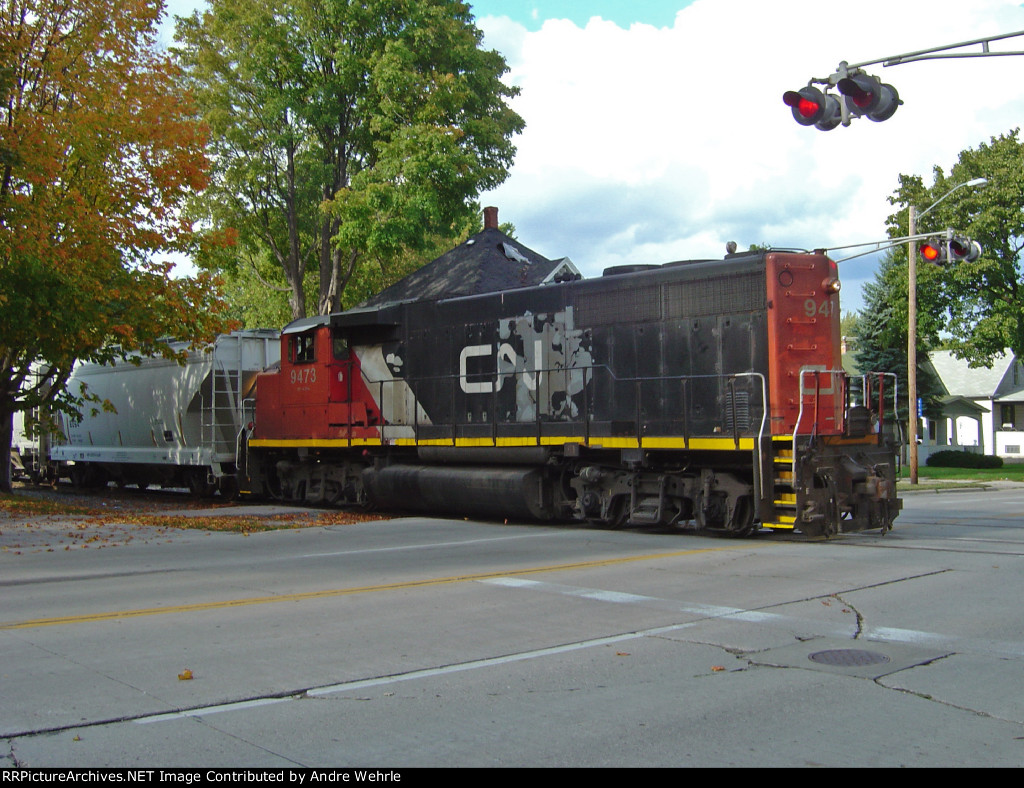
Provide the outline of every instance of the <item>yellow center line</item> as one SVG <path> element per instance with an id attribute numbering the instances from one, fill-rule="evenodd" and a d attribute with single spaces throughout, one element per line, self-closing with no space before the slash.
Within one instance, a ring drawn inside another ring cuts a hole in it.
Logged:
<path id="1" fill-rule="evenodd" d="M 729 550 L 748 549 L 754 545 L 744 544 L 727 547 L 703 548 L 681 551 L 584 562 L 550 565 L 532 568 L 442 577 L 340 589 L 333 589 L 289 594 L 131 610 L 111 611 L 89 614 L 36 619 L 0 624 L 0 630 L 9 630 L 105 621 L 129 618 L 210 610 L 274 603 L 292 602 L 374 592 L 425 587 L 504 577 L 592 568 Z"/>

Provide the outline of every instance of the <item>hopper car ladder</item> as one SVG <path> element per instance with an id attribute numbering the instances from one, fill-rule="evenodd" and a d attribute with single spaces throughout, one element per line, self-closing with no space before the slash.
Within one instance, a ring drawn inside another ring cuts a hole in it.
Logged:
<path id="1" fill-rule="evenodd" d="M 239 399 L 243 383 L 242 360 L 242 343 L 240 337 L 233 337 L 233 351 L 225 348 L 223 342 L 219 342 L 212 355 L 210 378 L 210 395 L 208 399 L 204 398 L 202 417 L 202 444 L 213 452 L 211 458 L 215 463 L 218 457 L 228 456 L 233 459 L 235 454 L 236 428 L 240 411 Z"/>

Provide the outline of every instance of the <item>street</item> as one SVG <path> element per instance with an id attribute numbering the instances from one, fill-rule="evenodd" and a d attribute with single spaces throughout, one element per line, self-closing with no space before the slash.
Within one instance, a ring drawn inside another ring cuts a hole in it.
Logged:
<path id="1" fill-rule="evenodd" d="M 0 730 L 3 767 L 361 766 L 365 767 L 1022 766 L 1024 755 L 1024 486 L 910 496 L 894 530 L 805 543 L 768 536 L 736 541 L 679 533 L 489 523 L 421 517 L 250 534 L 145 530 L 90 546 L 58 542 L 60 528 L 51 525 L 44 539 L 0 526 L 4 546 L 19 537 L 20 549 L 0 552 Z"/>

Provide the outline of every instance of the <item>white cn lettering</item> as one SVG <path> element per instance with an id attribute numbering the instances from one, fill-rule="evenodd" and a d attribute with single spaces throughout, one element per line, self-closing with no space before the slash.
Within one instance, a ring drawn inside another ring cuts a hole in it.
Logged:
<path id="1" fill-rule="evenodd" d="M 537 338 L 534 342 L 534 364 L 535 374 L 532 375 L 524 370 L 523 375 L 523 381 L 527 389 L 531 391 L 536 391 L 541 378 L 543 350 L 543 341 Z"/>
<path id="2" fill-rule="evenodd" d="M 467 361 L 470 357 L 488 356 L 493 350 L 493 345 L 471 345 L 463 348 L 460 354 L 459 368 L 460 376 L 460 385 L 463 391 L 468 394 L 483 393 L 490 393 L 494 391 L 494 386 L 492 381 L 480 382 L 468 382 Z"/>
<path id="3" fill-rule="evenodd" d="M 487 356 L 494 352 L 493 345 L 472 345 L 464 347 L 461 352 L 459 361 L 460 387 L 466 394 L 485 394 L 500 391 L 507 376 L 516 370 L 519 359 L 515 349 L 508 343 L 502 343 L 495 353 L 497 376 L 497 384 L 493 380 L 474 382 L 468 381 L 468 359 Z M 534 353 L 534 373 L 522 370 L 522 381 L 526 388 L 532 391 L 536 390 L 542 369 L 543 340 L 535 340 Z M 506 370 L 502 369 L 502 361 L 507 363 Z"/>

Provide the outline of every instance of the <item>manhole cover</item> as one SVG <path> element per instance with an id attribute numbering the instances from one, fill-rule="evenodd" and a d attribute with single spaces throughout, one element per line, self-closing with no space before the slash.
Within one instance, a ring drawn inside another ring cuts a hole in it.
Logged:
<path id="1" fill-rule="evenodd" d="M 888 656 L 877 652 L 853 649 L 838 649 L 817 652 L 809 655 L 809 659 L 817 663 L 826 665 L 855 667 L 886 663 L 890 661 Z"/>

